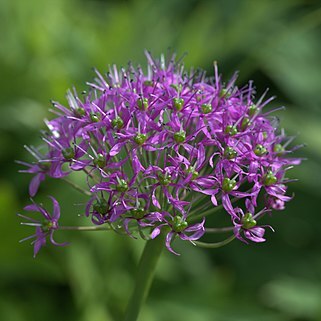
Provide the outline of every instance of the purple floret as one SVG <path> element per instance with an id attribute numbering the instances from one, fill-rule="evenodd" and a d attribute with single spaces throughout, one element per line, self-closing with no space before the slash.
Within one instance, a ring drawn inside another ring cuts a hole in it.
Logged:
<path id="1" fill-rule="evenodd" d="M 41 206 L 35 203 L 25 206 L 24 209 L 25 211 L 36 212 L 40 213 L 42 216 L 41 220 L 36 219 L 24 215 L 18 214 L 23 219 L 27 220 L 27 222 L 21 223 L 24 225 L 35 226 L 36 228 L 35 234 L 34 234 L 23 239 L 20 242 L 30 239 L 34 239 L 32 243 L 34 247 L 34 258 L 41 248 L 46 245 L 46 241 L 48 237 L 50 241 L 53 245 L 60 246 L 64 246 L 68 243 L 58 243 L 54 240 L 53 235 L 55 231 L 59 229 L 58 221 L 60 217 L 60 207 L 58 202 L 54 197 L 50 197 L 53 203 L 53 213 L 51 214 L 45 209 Z"/>

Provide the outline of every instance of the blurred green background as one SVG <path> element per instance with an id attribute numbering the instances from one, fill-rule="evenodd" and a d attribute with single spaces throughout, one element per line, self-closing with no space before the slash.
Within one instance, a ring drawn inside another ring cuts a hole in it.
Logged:
<path id="1" fill-rule="evenodd" d="M 295 142 L 308 144 L 296 154 L 309 158 L 300 167 L 291 171 L 291 178 L 298 177 L 300 182 L 291 184 L 289 191 L 295 193 L 295 199 L 287 205 L 287 211 L 274 213 L 270 220 L 277 233 L 267 232 L 268 243 L 249 246 L 236 242 L 217 250 L 205 250 L 177 242 L 175 246 L 182 254 L 179 258 L 167 252 L 162 256 L 150 296 L 141 315 L 140 321 L 304 321 L 321 320 L 321 226 L 320 222 L 321 178 L 321 2 L 316 0 L 225 0 L 209 1 L 167 0 L 160 1 L 132 0 L 113 1 L 65 0 L 46 1 L 36 0 L 0 0 L 0 131 L 0 151 L 1 167 L 0 192 L 0 320 L 13 321 L 63 320 L 98 321 L 120 320 L 133 284 L 135 267 L 144 243 L 104 232 L 94 233 L 56 232 L 57 241 L 72 241 L 71 245 L 65 248 L 46 247 L 36 259 L 32 259 L 32 248 L 28 243 L 18 244 L 18 240 L 32 233 L 32 229 L 20 226 L 16 214 L 27 204 L 29 175 L 16 173 L 20 168 L 13 160 L 32 160 L 22 145 L 40 144 L 39 129 L 44 128 L 43 119 L 53 117 L 48 111 L 50 98 L 66 103 L 65 90 L 75 85 L 80 91 L 86 89 L 85 83 L 94 77 L 92 66 L 104 72 L 111 63 L 126 65 L 128 60 L 145 64 L 143 49 L 149 49 L 156 56 L 170 48 L 180 54 L 188 52 L 185 62 L 187 66 L 200 66 L 212 74 L 212 61 L 217 60 L 226 81 L 235 69 L 240 71 L 239 85 L 243 85 L 250 79 L 254 80 L 260 94 L 269 86 L 271 95 L 278 95 L 273 106 L 286 105 L 287 110 L 277 113 L 289 135 L 299 135 Z M 73 205 L 84 202 L 79 195 L 60 182 L 48 179 L 42 187 L 37 200 L 46 200 L 48 194 L 54 195 L 62 204 L 63 220 L 65 224 L 86 223 L 81 206 Z"/>

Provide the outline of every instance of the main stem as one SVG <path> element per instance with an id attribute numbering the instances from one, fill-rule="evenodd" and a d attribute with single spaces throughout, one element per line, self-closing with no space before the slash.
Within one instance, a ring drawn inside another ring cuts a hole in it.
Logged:
<path id="1" fill-rule="evenodd" d="M 142 306 L 144 303 L 147 296 L 152 283 L 153 278 L 156 266 L 161 253 L 164 246 L 164 241 L 165 235 L 161 233 L 157 238 L 147 241 L 142 254 L 138 267 L 135 287 L 129 301 L 125 315 L 124 321 L 136 321 Z"/>

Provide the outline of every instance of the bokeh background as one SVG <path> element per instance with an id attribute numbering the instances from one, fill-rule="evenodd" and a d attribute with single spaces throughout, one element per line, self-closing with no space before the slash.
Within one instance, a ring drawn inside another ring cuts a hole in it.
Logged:
<path id="1" fill-rule="evenodd" d="M 0 171 L 0 320 L 12 321 L 75 320 L 105 321 L 120 320 L 133 284 L 135 267 L 144 243 L 105 232 L 94 233 L 56 232 L 57 239 L 61 241 L 69 240 L 73 243 L 65 248 L 46 247 L 36 259 L 32 259 L 32 248 L 28 242 L 19 245 L 18 240 L 32 233 L 31 228 L 20 226 L 16 215 L 29 200 L 27 192 L 30 175 L 17 173 L 20 168 L 13 160 L 32 160 L 22 145 L 40 144 L 39 130 L 44 128 L 43 119 L 53 117 L 48 111 L 51 97 L 65 104 L 66 89 L 75 86 L 81 91 L 86 89 L 85 82 L 93 78 L 93 66 L 104 72 L 112 62 L 124 66 L 129 61 L 145 64 L 143 49 L 149 49 L 156 57 L 169 48 L 180 55 L 188 51 L 185 61 L 187 66 L 200 66 L 212 74 L 212 60 L 217 60 L 226 81 L 236 69 L 240 71 L 238 85 L 243 85 L 250 79 L 254 80 L 260 94 L 269 86 L 270 94 L 279 97 L 271 106 L 287 105 L 287 110 L 276 113 L 289 135 L 298 135 L 295 142 L 308 144 L 296 154 L 308 158 L 300 167 L 291 171 L 291 177 L 300 179 L 290 186 L 290 193 L 295 193 L 295 199 L 289 203 L 286 211 L 274 213 L 269 221 L 277 232 L 267 232 L 268 243 L 247 246 L 237 241 L 218 250 L 205 250 L 177 242 L 175 246 L 182 254 L 179 258 L 167 252 L 162 256 L 150 296 L 141 315 L 140 321 L 304 321 L 321 320 L 321 79 L 321 2 L 316 0 L 216 0 L 212 1 L 164 0 L 160 1 L 132 0 L 113 1 L 67 0 L 44 1 L 38 0 L 0 0 Z M 63 221 L 67 224 L 86 223 L 78 204 L 83 202 L 82 197 L 60 182 L 47 180 L 36 199 L 45 201 L 48 194 L 54 195 L 62 203 Z"/>

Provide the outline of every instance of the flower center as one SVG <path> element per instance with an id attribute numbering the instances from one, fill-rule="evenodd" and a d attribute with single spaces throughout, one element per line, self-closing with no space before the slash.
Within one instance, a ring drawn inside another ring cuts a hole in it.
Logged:
<path id="1" fill-rule="evenodd" d="M 255 155 L 260 156 L 262 156 L 267 153 L 267 149 L 262 145 L 261 144 L 257 144 L 254 150 Z"/>
<path id="2" fill-rule="evenodd" d="M 183 143 L 185 141 L 186 137 L 186 132 L 182 130 L 181 130 L 178 132 L 174 133 L 174 140 L 178 143 Z"/>
<path id="3" fill-rule="evenodd" d="M 244 130 L 248 127 L 250 123 L 250 119 L 247 117 L 243 118 L 243 119 L 241 123 L 241 129 Z"/>
<path id="4" fill-rule="evenodd" d="M 201 107 L 203 114 L 207 114 L 211 112 L 212 112 L 212 105 L 210 104 L 202 104 Z"/>
<path id="5" fill-rule="evenodd" d="M 255 104 L 251 104 L 249 107 L 249 115 L 252 116 L 257 113 L 258 109 L 256 105 Z"/>
<path id="6" fill-rule="evenodd" d="M 139 145 L 143 145 L 147 138 L 148 137 L 144 134 L 138 134 L 134 137 L 134 141 Z"/>
<path id="7" fill-rule="evenodd" d="M 277 156 L 281 156 L 284 152 L 284 147 L 280 144 L 275 144 L 273 150 L 277 155 Z"/>
<path id="8" fill-rule="evenodd" d="M 104 215 L 108 213 L 109 207 L 109 206 L 106 200 L 104 199 L 99 199 L 101 200 L 97 200 L 93 206 L 94 211 L 98 212 L 99 214 Z"/>
<path id="9" fill-rule="evenodd" d="M 179 216 L 175 216 L 172 222 L 172 228 L 175 232 L 179 233 L 183 231 L 188 227 L 188 223 L 182 218 L 184 217 Z"/>
<path id="10" fill-rule="evenodd" d="M 148 99 L 146 98 L 140 98 L 137 100 L 137 104 L 140 110 L 145 110 L 145 112 L 148 108 Z"/>
<path id="11" fill-rule="evenodd" d="M 120 192 L 126 192 L 128 190 L 128 186 L 127 182 L 123 179 L 118 179 L 118 182 L 116 186 L 116 190 Z"/>
<path id="12" fill-rule="evenodd" d="M 242 217 L 241 221 L 242 225 L 242 228 L 247 229 L 249 229 L 256 226 L 257 222 L 253 219 L 253 217 L 251 213 L 247 213 Z"/>
<path id="13" fill-rule="evenodd" d="M 265 176 L 264 179 L 264 183 L 267 187 L 268 186 L 275 184 L 277 182 L 277 178 L 270 169 Z"/>
<path id="14" fill-rule="evenodd" d="M 184 99 L 180 98 L 173 98 L 173 105 L 177 111 L 181 111 L 183 107 L 184 103 Z"/>
<path id="15" fill-rule="evenodd" d="M 130 210 L 131 215 L 136 219 L 141 219 L 145 216 L 146 212 L 144 208 L 134 208 Z"/>
<path id="16" fill-rule="evenodd" d="M 191 178 L 192 180 L 196 179 L 199 175 L 199 172 L 195 170 L 196 169 L 192 166 L 189 166 L 187 170 L 188 175 L 189 174 L 192 173 L 192 177 Z"/>
<path id="17" fill-rule="evenodd" d="M 231 125 L 227 125 L 225 129 L 225 133 L 231 136 L 233 136 L 237 134 L 238 132 L 236 126 Z"/>
<path id="18" fill-rule="evenodd" d="M 99 112 L 95 113 L 94 112 L 90 112 L 90 118 L 92 122 L 99 122 L 101 117 L 100 113 Z"/>
<path id="19" fill-rule="evenodd" d="M 224 156 L 228 159 L 230 160 L 236 158 L 238 154 L 237 153 L 233 148 L 228 146 L 228 147 L 225 148 L 224 152 Z"/>
<path id="20" fill-rule="evenodd" d="M 165 175 L 161 173 L 159 174 L 158 175 L 159 183 L 164 186 L 166 186 L 170 184 L 171 180 L 171 175 L 167 173 L 165 173 Z"/>
<path id="21" fill-rule="evenodd" d="M 234 179 L 225 178 L 223 179 L 222 188 L 224 192 L 229 192 L 233 190 L 236 185 L 236 180 Z"/>
<path id="22" fill-rule="evenodd" d="M 96 155 L 98 156 L 94 159 L 93 163 L 94 161 L 94 165 L 98 166 L 98 167 L 102 168 L 104 167 L 106 163 L 106 159 L 103 154 L 100 153 Z"/>
<path id="23" fill-rule="evenodd" d="M 63 148 L 62 153 L 63 157 L 67 160 L 70 160 L 74 158 L 75 154 L 75 152 L 73 148 L 72 147 L 68 147 L 64 149 Z"/>
<path id="24" fill-rule="evenodd" d="M 118 116 L 117 117 L 113 119 L 111 123 L 113 128 L 121 129 L 123 127 L 124 123 L 122 119 Z"/>

